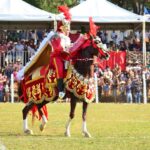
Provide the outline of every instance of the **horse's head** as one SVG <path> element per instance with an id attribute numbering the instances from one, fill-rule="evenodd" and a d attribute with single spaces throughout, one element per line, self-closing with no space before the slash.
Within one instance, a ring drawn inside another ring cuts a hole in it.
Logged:
<path id="1" fill-rule="evenodd" d="M 95 51 L 98 51 L 98 53 L 96 53 L 98 57 L 105 59 L 107 59 L 109 56 L 106 45 L 102 43 L 101 39 L 97 36 L 97 31 L 99 28 L 99 27 L 95 25 L 92 19 L 92 17 L 89 18 L 90 29 L 89 34 L 91 41 L 93 48 L 94 46 Z"/>
<path id="2" fill-rule="evenodd" d="M 92 60 L 94 56 L 96 56 L 100 58 L 101 59 L 106 59 L 110 56 L 109 55 L 106 45 L 102 43 L 100 38 L 97 36 L 91 36 L 89 33 L 87 36 L 86 34 L 86 39 L 84 43 L 82 44 L 80 52 L 80 55 L 83 59 L 88 60 L 88 59 Z"/>
<path id="3" fill-rule="evenodd" d="M 97 35 L 94 39 L 93 37 L 94 44 L 93 45 L 98 52 L 98 57 L 102 59 L 108 59 L 109 57 L 108 49 L 107 48 L 106 44 L 103 44 L 101 40 Z"/>
<path id="4" fill-rule="evenodd" d="M 75 58 L 76 62 L 75 64 L 75 68 L 78 72 L 84 76 L 90 76 L 91 74 L 91 66 L 95 64 L 96 59 L 94 58 L 98 57 L 97 58 L 99 57 L 104 59 L 108 58 L 109 55 L 104 46 L 98 37 L 94 38 L 91 35 L 88 34 L 84 36 L 87 36 L 86 39 L 82 44 L 80 48 L 80 50 L 78 50 L 78 52 Z"/>

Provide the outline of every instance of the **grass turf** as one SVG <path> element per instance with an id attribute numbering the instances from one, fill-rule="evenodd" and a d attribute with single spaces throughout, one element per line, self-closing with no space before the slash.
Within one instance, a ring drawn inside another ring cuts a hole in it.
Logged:
<path id="1" fill-rule="evenodd" d="M 41 133 L 39 130 L 40 123 L 36 118 L 34 126 L 32 126 L 31 121 L 31 115 L 28 116 L 28 120 L 30 128 L 34 131 L 34 135 L 30 136 L 25 135 L 22 130 L 22 109 L 25 105 L 21 103 L 16 103 L 12 104 L 8 103 L 0 103 L 0 150 L 5 147 L 9 150 L 78 150 L 141 150 L 150 150 L 150 104 L 145 105 L 143 104 L 118 104 L 108 103 L 90 104 L 88 109 L 87 116 L 87 126 L 93 138 L 84 138 L 81 133 L 82 119 L 81 120 L 82 106 L 80 102 L 77 106 L 75 118 L 72 122 L 71 127 L 71 137 L 69 138 L 65 137 L 64 134 L 66 121 L 68 120 L 69 110 L 69 103 L 48 104 L 49 118 L 46 129 Z"/>

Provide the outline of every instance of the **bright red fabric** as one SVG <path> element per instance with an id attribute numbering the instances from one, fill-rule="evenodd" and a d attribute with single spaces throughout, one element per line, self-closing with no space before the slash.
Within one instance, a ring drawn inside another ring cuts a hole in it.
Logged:
<path id="1" fill-rule="evenodd" d="M 126 52 L 124 51 L 125 52 L 121 51 L 111 51 L 109 52 L 110 56 L 108 60 L 98 60 L 98 66 L 103 69 L 107 67 L 105 66 L 109 66 L 111 68 L 109 69 L 114 69 L 115 65 L 118 64 L 121 68 L 121 70 L 125 70 L 126 68 Z"/>

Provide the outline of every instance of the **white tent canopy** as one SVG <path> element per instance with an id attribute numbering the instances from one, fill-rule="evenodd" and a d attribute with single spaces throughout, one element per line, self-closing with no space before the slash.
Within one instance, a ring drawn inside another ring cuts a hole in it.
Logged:
<path id="1" fill-rule="evenodd" d="M 137 23 L 142 22 L 142 16 L 135 14 L 109 2 L 110 1 L 104 0 L 87 0 L 76 6 L 71 9 L 70 10 L 70 11 L 72 15 L 72 21 L 75 22 L 88 22 L 90 16 L 92 17 L 94 22 L 101 23 Z"/>
<path id="2" fill-rule="evenodd" d="M 150 14 L 146 15 L 144 15 L 146 22 L 150 22 Z"/>
<path id="3" fill-rule="evenodd" d="M 27 21 L 48 21 L 53 20 L 54 14 L 50 13 L 35 7 L 27 3 L 22 0 L 0 0 L 0 21 L 22 21 L 26 22 Z"/>

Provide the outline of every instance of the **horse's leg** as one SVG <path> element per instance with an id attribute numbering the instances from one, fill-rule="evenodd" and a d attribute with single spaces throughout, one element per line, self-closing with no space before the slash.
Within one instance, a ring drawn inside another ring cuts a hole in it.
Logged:
<path id="1" fill-rule="evenodd" d="M 89 104 L 84 101 L 83 102 L 83 106 L 82 110 L 83 108 L 82 117 L 83 122 L 82 125 L 82 131 L 85 137 L 91 137 L 91 136 L 87 129 L 86 120 L 86 116 L 88 105 Z"/>
<path id="2" fill-rule="evenodd" d="M 66 127 L 65 136 L 70 137 L 71 136 L 70 132 L 70 128 L 71 122 L 75 115 L 76 101 L 77 103 L 76 98 L 76 97 L 72 95 L 70 102 L 70 113 L 69 118 L 67 122 Z"/>
<path id="3" fill-rule="evenodd" d="M 34 104 L 34 103 L 30 101 L 30 102 L 27 103 L 25 107 L 24 107 L 22 111 L 23 117 L 23 129 L 24 133 L 29 134 L 33 134 L 33 131 L 28 128 L 27 116 L 29 111 L 30 111 Z"/>
<path id="4" fill-rule="evenodd" d="M 42 122 L 39 128 L 40 128 L 40 131 L 43 131 L 45 129 L 47 121 L 47 119 L 42 110 L 42 107 L 48 103 L 47 101 L 43 101 L 42 103 L 37 105 L 38 109 L 38 111 L 40 115 L 42 118 Z"/>
<path id="5" fill-rule="evenodd" d="M 38 111 L 40 115 L 42 118 L 42 123 L 41 123 L 39 128 L 41 132 L 42 131 L 45 129 L 47 123 L 47 119 L 45 115 L 44 114 L 43 109 L 42 111 L 42 107 L 48 103 L 50 102 L 48 101 L 43 101 L 42 103 L 37 105 Z M 55 101 L 58 97 L 57 96 L 52 100 Z"/>

